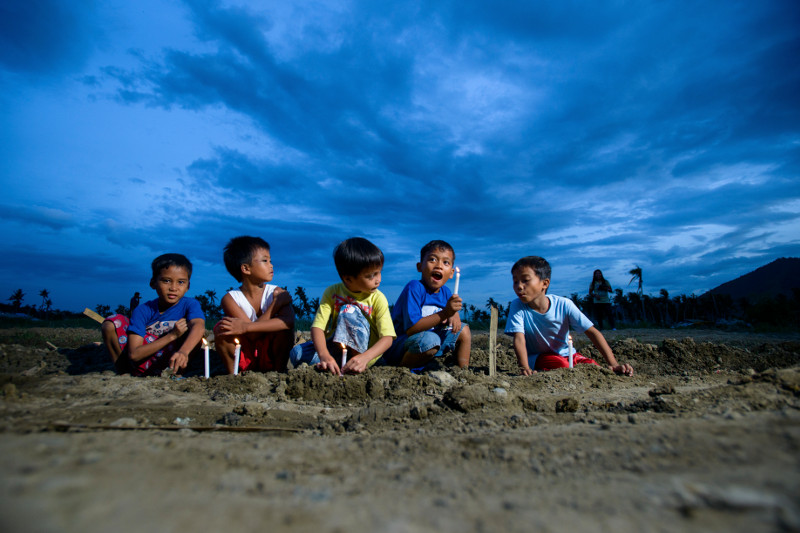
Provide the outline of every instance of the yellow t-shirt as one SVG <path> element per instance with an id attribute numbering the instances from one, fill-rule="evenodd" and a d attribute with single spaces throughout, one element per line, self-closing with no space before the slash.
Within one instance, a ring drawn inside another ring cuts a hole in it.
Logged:
<path id="1" fill-rule="evenodd" d="M 360 308 L 370 325 L 370 332 L 369 347 L 373 346 L 379 338 L 386 336 L 396 337 L 395 331 L 386 297 L 379 291 L 368 293 L 365 298 L 363 293 L 354 293 L 348 290 L 343 283 L 338 283 L 327 288 L 323 294 L 313 322 L 311 326 L 324 330 L 326 338 L 330 338 L 334 332 L 340 308 L 346 304 L 354 304 Z"/>

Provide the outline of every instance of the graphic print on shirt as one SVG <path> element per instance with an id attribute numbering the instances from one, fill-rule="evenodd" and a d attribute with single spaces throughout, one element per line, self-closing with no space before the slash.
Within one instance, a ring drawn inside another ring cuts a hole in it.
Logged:
<path id="1" fill-rule="evenodd" d="M 351 304 L 356 306 L 360 308 L 367 316 L 372 316 L 373 307 L 359 302 L 354 298 L 350 296 L 345 296 L 334 294 L 333 299 L 334 309 L 338 312 L 343 305 Z"/>
<path id="2" fill-rule="evenodd" d="M 433 305 L 423 305 L 421 309 L 421 317 L 423 318 L 432 315 L 441 311 L 442 309 L 441 307 Z"/>
<path id="3" fill-rule="evenodd" d="M 150 325 L 146 329 L 147 333 L 158 338 L 164 334 L 170 331 L 174 328 L 176 321 L 157 321 Z"/>

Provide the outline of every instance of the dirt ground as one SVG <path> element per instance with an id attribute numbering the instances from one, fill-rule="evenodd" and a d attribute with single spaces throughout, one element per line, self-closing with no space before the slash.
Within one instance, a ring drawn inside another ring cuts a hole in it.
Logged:
<path id="1" fill-rule="evenodd" d="M 509 339 L 499 336 L 496 377 L 488 377 L 488 335 L 475 334 L 471 369 L 463 371 L 446 362 L 420 376 L 398 368 L 376 367 L 361 376 L 333 377 L 304 366 L 284 374 L 215 375 L 203 380 L 201 357 L 194 361 L 185 379 L 124 377 L 113 373 L 94 330 L 5 330 L 0 330 L 0 530 L 5 531 L 362 531 L 410 532 L 519 531 L 800 531 L 800 335 L 762 335 L 693 330 L 623 330 L 606 334 L 619 360 L 633 364 L 637 374 L 629 379 L 589 365 L 520 377 Z M 575 343 L 584 355 L 597 355 L 584 338 Z"/>

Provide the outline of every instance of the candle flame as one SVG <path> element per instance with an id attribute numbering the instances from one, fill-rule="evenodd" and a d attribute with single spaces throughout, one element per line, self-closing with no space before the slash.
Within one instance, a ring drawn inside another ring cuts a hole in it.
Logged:
<path id="1" fill-rule="evenodd" d="M 456 273 L 459 274 L 460 274 L 460 269 L 457 265 L 455 268 Z"/>
<path id="2" fill-rule="evenodd" d="M 206 346 L 208 343 L 206 339 L 206 338 L 203 337 L 202 340 L 203 345 Z"/>
<path id="3" fill-rule="evenodd" d="M 235 343 L 235 344 L 239 345 L 240 344 L 238 338 L 236 338 L 234 339 Z"/>

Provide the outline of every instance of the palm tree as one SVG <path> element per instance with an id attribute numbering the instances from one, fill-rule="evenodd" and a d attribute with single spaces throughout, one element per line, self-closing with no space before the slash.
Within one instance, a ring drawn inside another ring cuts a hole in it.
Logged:
<path id="1" fill-rule="evenodd" d="M 20 307 L 25 295 L 22 289 L 18 289 L 13 292 L 11 296 L 8 300 L 11 301 L 15 309 L 15 311 L 19 311 Z"/>
<path id="2" fill-rule="evenodd" d="M 639 265 L 635 265 L 637 266 L 631 270 L 627 273 L 633 276 L 629 282 L 629 285 L 636 280 L 638 281 L 638 286 L 637 291 L 641 296 L 643 288 L 643 276 L 642 269 Z"/>
<path id="3" fill-rule="evenodd" d="M 42 289 L 39 294 L 42 298 L 42 304 L 40 305 L 40 309 L 44 310 L 46 306 L 47 301 L 49 298 L 49 291 L 46 289 Z"/>
<path id="4" fill-rule="evenodd" d="M 212 307 L 216 306 L 217 302 L 216 301 L 216 291 L 214 290 L 206 290 L 204 294 L 208 297 L 209 302 Z"/>
<path id="5" fill-rule="evenodd" d="M 642 268 L 637 264 L 634 268 L 629 271 L 629 274 L 633 276 L 629 282 L 629 286 L 636 279 L 638 282 L 637 294 L 641 297 L 643 296 L 643 277 Z M 644 300 L 642 297 L 642 307 L 643 319 L 646 320 L 646 314 L 644 304 Z"/>
<path id="6" fill-rule="evenodd" d="M 297 286 L 295 290 L 295 297 L 299 300 L 299 304 L 293 306 L 297 315 L 301 319 L 306 316 L 311 316 L 312 311 L 311 306 L 305 288 L 301 286 Z"/>

